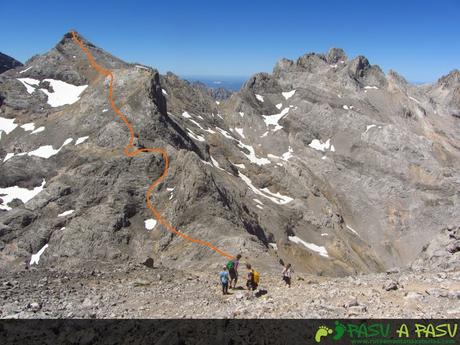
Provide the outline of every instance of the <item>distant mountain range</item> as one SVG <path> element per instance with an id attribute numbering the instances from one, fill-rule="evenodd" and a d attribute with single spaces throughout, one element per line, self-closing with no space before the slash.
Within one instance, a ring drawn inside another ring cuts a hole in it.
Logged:
<path id="1" fill-rule="evenodd" d="M 247 77 L 240 77 L 218 76 L 213 77 L 205 76 L 181 76 L 183 79 L 191 81 L 197 81 L 202 83 L 206 85 L 207 87 L 215 89 L 216 88 L 222 88 L 226 89 L 230 91 L 238 91 L 247 79 Z"/>

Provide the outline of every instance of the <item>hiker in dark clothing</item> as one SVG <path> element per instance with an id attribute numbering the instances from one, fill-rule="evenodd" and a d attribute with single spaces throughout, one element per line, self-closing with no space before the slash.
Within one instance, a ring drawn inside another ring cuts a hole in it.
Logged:
<path id="1" fill-rule="evenodd" d="M 238 270 L 239 260 L 241 259 L 241 255 L 239 253 L 236 257 L 236 259 L 230 260 L 227 264 L 227 268 L 229 269 L 230 281 L 230 288 L 232 289 L 236 288 L 236 286 L 238 278 Z M 234 280 L 233 286 L 232 288 L 232 283 Z"/>
<path id="2" fill-rule="evenodd" d="M 246 266 L 249 271 L 248 273 L 246 287 L 247 285 L 248 290 L 253 290 L 253 291 L 257 289 L 259 281 L 259 273 L 253 269 L 252 270 L 252 266 L 250 264 L 246 264 Z"/>
<path id="3" fill-rule="evenodd" d="M 223 295 L 229 294 L 228 293 L 228 288 L 229 274 L 226 266 L 224 266 L 223 271 L 219 273 L 219 276 L 222 287 Z"/>
<path id="4" fill-rule="evenodd" d="M 288 286 L 289 287 L 291 287 L 291 280 L 292 272 L 291 264 L 287 264 L 285 268 L 284 268 L 282 273 L 283 279 Z"/>

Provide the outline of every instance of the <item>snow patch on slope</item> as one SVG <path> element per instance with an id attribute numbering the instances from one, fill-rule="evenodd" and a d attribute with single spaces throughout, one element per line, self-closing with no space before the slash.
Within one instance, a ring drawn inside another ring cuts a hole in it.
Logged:
<path id="1" fill-rule="evenodd" d="M 283 97 L 287 100 L 293 96 L 295 94 L 296 90 L 292 90 L 288 92 L 282 92 Z"/>
<path id="2" fill-rule="evenodd" d="M 45 244 L 37 253 L 32 255 L 31 258 L 29 265 L 31 266 L 35 264 L 39 265 L 38 264 L 40 259 L 40 257 L 48 247 L 48 244 Z"/>
<path id="3" fill-rule="evenodd" d="M 264 100 L 263 96 L 259 95 L 260 94 L 255 94 L 256 99 L 260 101 L 260 102 L 264 102 Z"/>
<path id="4" fill-rule="evenodd" d="M 23 203 L 27 203 L 31 199 L 41 192 L 46 183 L 44 178 L 41 185 L 30 190 L 26 188 L 22 188 L 17 186 L 15 186 L 4 188 L 0 188 L 0 197 L 3 201 L 0 205 L 0 209 L 6 210 L 8 211 L 12 209 L 8 205 L 8 203 L 15 199 L 20 199 Z"/>
<path id="5" fill-rule="evenodd" d="M 238 144 L 239 147 L 247 149 L 249 152 L 249 154 L 246 154 L 246 153 L 242 151 L 243 154 L 253 163 L 260 165 L 270 164 L 271 163 L 270 160 L 269 160 L 265 158 L 258 158 L 255 153 L 255 149 L 252 146 L 248 145 L 245 144 L 240 141 Z"/>
<path id="6" fill-rule="evenodd" d="M 148 230 L 152 230 L 156 225 L 157 221 L 154 219 L 151 218 L 146 220 L 145 219 L 144 224 L 146 229 Z"/>
<path id="7" fill-rule="evenodd" d="M 283 128 L 278 122 L 288 113 L 290 108 L 289 107 L 282 109 L 281 113 L 272 115 L 262 115 L 262 116 L 267 127 L 270 127 L 268 126 L 273 125 L 274 127 L 273 131 L 278 131 L 278 130 Z"/>
<path id="8" fill-rule="evenodd" d="M 245 182 L 254 193 L 264 197 L 268 199 L 277 204 L 282 205 L 286 204 L 292 201 L 294 199 L 287 196 L 282 195 L 279 193 L 272 193 L 268 188 L 264 188 L 261 190 L 254 186 L 250 178 L 238 171 L 239 173 L 240 178 Z"/>
<path id="9" fill-rule="evenodd" d="M 62 145 L 59 149 L 54 149 L 52 145 L 48 145 L 42 146 L 35 150 L 31 151 L 27 154 L 30 156 L 35 156 L 43 158 L 50 158 L 50 157 L 55 155 L 60 152 L 61 149 L 68 144 L 74 140 L 72 138 L 68 138 Z"/>
<path id="10" fill-rule="evenodd" d="M 329 257 L 329 255 L 325 247 L 323 246 L 319 246 L 315 244 L 306 242 L 296 236 L 288 236 L 289 240 L 295 243 L 304 245 L 307 248 L 315 252 L 324 257 Z"/>
<path id="11" fill-rule="evenodd" d="M 53 92 L 47 91 L 49 90 L 43 88 L 38 89 L 48 96 L 47 102 L 51 107 L 55 107 L 72 104 L 80 99 L 80 95 L 89 85 L 85 85 L 79 86 L 73 85 L 60 80 L 50 79 L 44 79 L 43 81 L 49 83 L 53 90 Z M 40 83 L 40 81 L 35 79 L 29 78 L 16 78 L 26 87 L 26 91 L 31 95 L 35 91 Z"/>
<path id="12" fill-rule="evenodd" d="M 335 151 L 335 146 L 330 143 L 330 139 L 329 139 L 325 142 L 324 143 L 317 139 L 315 139 L 308 145 L 311 147 L 316 150 L 323 151 L 329 150 L 333 152 Z"/>

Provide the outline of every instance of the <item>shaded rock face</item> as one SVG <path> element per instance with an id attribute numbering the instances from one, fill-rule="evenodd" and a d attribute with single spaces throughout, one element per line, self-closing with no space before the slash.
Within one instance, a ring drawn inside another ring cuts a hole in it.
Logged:
<path id="1" fill-rule="evenodd" d="M 135 132 L 134 148 L 163 147 L 169 154 L 169 168 L 164 180 L 155 187 L 152 202 L 162 216 L 176 228 L 189 236 L 206 241 L 231 254 L 242 253 L 244 258 L 265 270 L 277 271 L 280 259 L 294 264 L 296 269 L 322 275 L 342 275 L 378 271 L 411 263 L 447 222 L 460 222 L 458 191 L 459 175 L 459 123 L 451 114 L 451 102 L 455 97 L 455 81 L 420 87 L 411 85 L 395 74 L 386 75 L 362 56 L 349 60 L 341 49 L 333 48 L 326 54 L 307 54 L 294 61 L 284 59 L 277 63 L 272 74 L 260 73 L 251 77 L 238 92 L 217 103 L 215 94 L 199 85 L 189 83 L 170 73 L 162 76 L 153 68 L 123 62 L 89 42 L 84 41 L 98 63 L 114 73 L 114 101 L 132 124 Z M 9 127 L 0 134 L 0 182 L 2 205 L 0 212 L 0 259 L 2 269 L 19 268 L 41 252 L 38 264 L 68 267 L 90 260 L 122 262 L 133 259 L 142 262 L 147 258 L 170 266 L 202 269 L 226 260 L 207 247 L 186 241 L 168 232 L 146 207 L 145 196 L 149 185 L 163 174 L 165 162 L 160 155 L 147 153 L 128 158 L 122 153 L 129 140 L 129 131 L 108 104 L 108 80 L 92 69 L 78 46 L 66 35 L 49 53 L 31 58 L 24 68 L 8 70 L 0 76 L 0 116 Z M 53 97 L 63 91 L 61 81 L 79 94 L 64 104 L 53 103 Z M 29 198 L 24 198 L 24 193 L 35 193 Z"/>
<path id="2" fill-rule="evenodd" d="M 7 55 L 0 52 L 0 74 L 10 69 L 18 67 L 23 66 L 23 64 L 15 59 Z"/>

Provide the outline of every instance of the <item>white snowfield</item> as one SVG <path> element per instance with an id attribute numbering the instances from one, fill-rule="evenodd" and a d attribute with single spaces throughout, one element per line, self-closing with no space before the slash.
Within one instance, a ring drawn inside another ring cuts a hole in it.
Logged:
<path id="1" fill-rule="evenodd" d="M 206 141 L 204 140 L 206 139 L 201 136 L 197 135 L 192 131 L 188 128 L 186 128 L 189 136 L 198 141 L 202 142 Z"/>
<path id="2" fill-rule="evenodd" d="M 422 103 L 420 101 L 411 96 L 409 98 L 415 102 L 419 104 Z"/>
<path id="3" fill-rule="evenodd" d="M 204 129 L 204 131 L 210 133 L 210 134 L 214 134 L 217 133 L 213 130 L 209 128 L 208 129 Z"/>
<path id="4" fill-rule="evenodd" d="M 304 245 L 308 249 L 313 251 L 324 257 L 329 257 L 329 255 L 325 247 L 323 246 L 319 246 L 315 244 L 306 242 L 296 236 L 288 236 L 289 240 L 295 243 Z"/>
<path id="5" fill-rule="evenodd" d="M 244 117 L 244 112 L 239 112 L 239 115 L 242 117 Z"/>
<path id="6" fill-rule="evenodd" d="M 365 134 L 366 133 L 372 128 L 377 126 L 374 124 L 370 124 L 372 125 L 367 125 L 366 128 Z"/>
<path id="7" fill-rule="evenodd" d="M 216 127 L 217 130 L 225 137 L 229 139 L 233 139 L 235 140 L 227 131 L 219 127 Z"/>
<path id="8" fill-rule="evenodd" d="M 56 149 L 54 149 L 52 145 L 48 145 L 42 146 L 35 150 L 31 151 L 27 154 L 30 156 L 35 156 L 43 158 L 49 158 L 59 153 L 62 148 L 74 140 L 71 138 L 67 138 L 60 148 Z"/>
<path id="9" fill-rule="evenodd" d="M 282 157 L 281 158 L 286 161 L 293 157 L 293 150 L 290 145 L 287 152 L 283 153 Z"/>
<path id="10" fill-rule="evenodd" d="M 376 86 L 365 86 L 364 89 L 369 90 L 369 89 L 373 89 L 377 90 L 380 89 Z"/>
<path id="11" fill-rule="evenodd" d="M 36 134 L 44 131 L 46 129 L 44 128 L 46 127 L 42 126 L 38 128 L 34 130 L 33 130 L 31 134 Z"/>
<path id="12" fill-rule="evenodd" d="M 249 154 L 246 154 L 243 150 L 242 152 L 251 162 L 256 164 L 259 165 L 264 165 L 269 164 L 272 162 L 266 158 L 258 158 L 255 153 L 255 149 L 252 146 L 248 145 L 245 144 L 240 141 L 239 140 L 238 146 L 241 148 L 246 148 L 249 152 Z"/>
<path id="13" fill-rule="evenodd" d="M 203 131 L 207 132 L 211 134 L 215 134 L 216 132 L 209 128 L 207 129 L 203 128 L 203 126 L 192 118 L 192 117 L 188 112 L 184 111 L 182 114 L 183 117 L 187 119 Z M 193 134 L 191 135 L 195 140 L 204 141 L 204 138 L 200 137 L 202 136 L 197 135 L 190 130 L 189 131 Z M 196 117 L 202 120 L 204 120 L 202 116 L 197 115 Z"/>
<path id="14" fill-rule="evenodd" d="M 256 99 L 260 101 L 260 102 L 264 102 L 264 100 L 263 96 L 259 95 L 260 94 L 255 94 Z"/>
<path id="15" fill-rule="evenodd" d="M 39 85 L 39 81 L 35 79 L 29 78 L 17 78 L 17 80 L 21 82 L 26 88 L 26 91 L 30 94 L 32 94 L 35 90 L 36 88 L 34 87 Z"/>
<path id="16" fill-rule="evenodd" d="M 46 248 L 48 248 L 48 244 L 45 244 L 37 253 L 32 255 L 31 258 L 29 265 L 31 266 L 35 264 L 39 265 L 38 264 L 40 259 L 41 254 L 42 255 Z"/>
<path id="17" fill-rule="evenodd" d="M 64 217 L 73 213 L 74 213 L 74 210 L 66 210 L 68 211 L 64 211 L 63 213 L 58 214 L 58 217 Z"/>
<path id="18" fill-rule="evenodd" d="M 68 105 L 72 104 L 76 102 L 80 99 L 80 95 L 89 85 L 76 86 L 63 81 L 52 79 L 45 79 L 42 81 L 49 83 L 53 90 L 53 92 L 49 92 L 48 90 L 43 88 L 39 89 L 41 91 L 45 93 L 48 97 L 47 102 L 50 106 L 54 107 L 58 107 L 64 105 Z M 40 83 L 40 81 L 35 79 L 29 78 L 16 78 L 26 87 L 26 91 L 31 95 L 35 91 Z"/>
<path id="19" fill-rule="evenodd" d="M 275 243 L 269 243 L 269 246 L 273 248 L 274 250 L 278 250 L 277 244 Z"/>
<path id="20" fill-rule="evenodd" d="M 282 96 L 287 100 L 293 96 L 295 94 L 296 90 L 292 90 L 288 92 L 282 92 Z"/>
<path id="21" fill-rule="evenodd" d="M 356 235 L 359 236 L 358 232 L 356 231 L 348 225 L 346 225 L 347 228 Z"/>
<path id="22" fill-rule="evenodd" d="M 240 164 L 232 163 L 233 165 L 237 167 L 242 169 L 246 169 L 245 165 L 244 164 Z"/>
<path id="23" fill-rule="evenodd" d="M 275 105 L 278 110 L 280 110 L 282 107 L 282 103 L 279 103 Z"/>
<path id="24" fill-rule="evenodd" d="M 166 96 L 168 96 L 168 94 L 166 90 L 164 89 L 162 89 L 162 94 Z"/>
<path id="25" fill-rule="evenodd" d="M 35 130 L 35 126 L 34 123 L 27 123 L 20 126 L 25 131 L 33 131 Z"/>
<path id="26" fill-rule="evenodd" d="M 90 136 L 83 136 L 85 137 L 80 137 L 76 140 L 75 145 L 78 145 L 86 141 L 89 137 Z"/>
<path id="27" fill-rule="evenodd" d="M 353 106 L 343 105 L 343 109 L 347 110 L 351 110 L 355 107 Z"/>
<path id="28" fill-rule="evenodd" d="M 5 162 L 11 158 L 15 156 L 15 154 L 13 153 L 7 153 L 3 161 L 4 162 Z"/>
<path id="29" fill-rule="evenodd" d="M 189 121 L 193 123 L 195 125 L 202 130 L 205 130 L 198 122 L 192 119 L 189 119 Z"/>
<path id="30" fill-rule="evenodd" d="M 241 137 L 244 139 L 245 139 L 245 137 L 243 133 L 243 128 L 235 128 L 235 130 L 239 135 Z"/>
<path id="31" fill-rule="evenodd" d="M 275 132 L 283 128 L 278 122 L 287 114 L 288 114 L 290 108 L 289 107 L 282 109 L 281 113 L 272 115 L 262 115 L 262 116 L 267 127 L 271 125 L 275 126 L 274 127 L 273 131 Z"/>
<path id="32" fill-rule="evenodd" d="M 157 221 L 155 219 L 149 218 L 151 219 L 148 219 L 144 221 L 145 227 L 148 230 L 152 230 L 156 225 Z"/>
<path id="33" fill-rule="evenodd" d="M 46 183 L 44 178 L 41 185 L 30 190 L 26 188 L 22 188 L 17 186 L 15 186 L 4 188 L 0 188 L 0 194 L 3 201 L 0 205 L 0 209 L 6 210 L 8 211 L 12 209 L 8 205 L 13 199 L 20 199 L 24 203 L 26 203 L 42 191 Z"/>
<path id="34" fill-rule="evenodd" d="M 279 193 L 272 193 L 268 188 L 264 188 L 261 190 L 254 186 L 250 178 L 238 171 L 239 173 L 240 178 L 245 182 L 254 193 L 264 197 L 279 205 L 283 205 L 288 203 L 292 201 L 294 199 L 287 196 L 284 196 Z"/>
<path id="35" fill-rule="evenodd" d="M 257 203 L 261 205 L 265 205 L 258 199 L 256 198 L 252 199 Z"/>
<path id="36" fill-rule="evenodd" d="M 12 132 L 18 125 L 14 123 L 15 119 L 9 119 L 0 117 L 0 139 L 3 131 L 6 134 L 8 134 Z"/>
<path id="37" fill-rule="evenodd" d="M 311 147 L 316 150 L 323 151 L 329 150 L 333 152 L 335 151 L 335 146 L 330 143 L 330 139 L 329 139 L 325 142 L 324 143 L 317 139 L 315 139 L 308 145 Z"/>
<path id="38" fill-rule="evenodd" d="M 53 145 L 48 145 L 42 146 L 32 151 L 28 152 L 24 152 L 16 154 L 14 153 L 7 153 L 7 154 L 4 159 L 3 162 L 5 162 L 15 156 L 25 156 L 23 155 L 35 156 L 47 159 L 59 153 L 62 148 L 72 142 L 73 140 L 72 138 L 68 138 L 59 149 L 55 149 L 51 146 Z M 86 137 L 82 137 L 78 138 L 75 144 L 76 145 L 80 144 L 87 140 L 89 138 L 87 135 Z M 45 127 L 40 127 L 43 128 Z"/>
<path id="39" fill-rule="evenodd" d="M 216 159 L 212 156 L 210 156 L 211 161 L 213 165 L 217 168 L 220 168 L 220 165 Z"/>
<path id="40" fill-rule="evenodd" d="M 19 72 L 19 74 L 21 74 L 31 69 L 33 66 L 31 66 Z"/>

